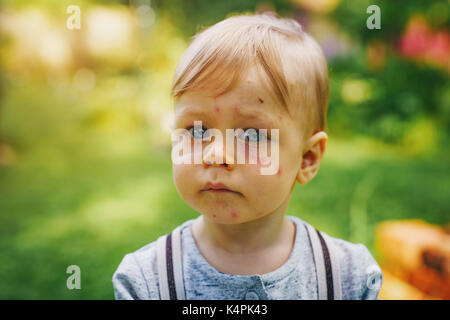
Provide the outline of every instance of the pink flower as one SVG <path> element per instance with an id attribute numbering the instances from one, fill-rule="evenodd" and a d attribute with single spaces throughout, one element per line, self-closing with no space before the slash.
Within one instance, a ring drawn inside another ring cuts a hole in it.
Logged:
<path id="1" fill-rule="evenodd" d="M 399 41 L 398 48 L 401 55 L 415 60 L 428 62 L 439 66 L 450 71 L 449 63 L 450 57 L 450 34 L 445 30 L 432 31 L 426 19 L 422 16 L 415 16 L 410 19 L 405 32 Z"/>

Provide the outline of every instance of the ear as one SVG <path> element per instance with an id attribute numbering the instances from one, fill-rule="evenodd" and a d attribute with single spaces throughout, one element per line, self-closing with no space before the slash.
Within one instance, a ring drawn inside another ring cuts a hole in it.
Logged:
<path id="1" fill-rule="evenodd" d="M 328 139 L 327 134 L 323 131 L 319 131 L 309 138 L 304 148 L 301 160 L 302 162 L 298 171 L 296 179 L 300 184 L 305 184 L 314 178 L 318 171 L 326 148 L 326 143 Z"/>

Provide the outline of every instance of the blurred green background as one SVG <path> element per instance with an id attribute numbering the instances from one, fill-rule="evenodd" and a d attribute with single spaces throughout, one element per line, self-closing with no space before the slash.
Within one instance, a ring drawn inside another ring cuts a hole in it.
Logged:
<path id="1" fill-rule="evenodd" d="M 319 41 L 329 61 L 331 96 L 328 117 L 329 140 L 323 164 L 317 177 L 307 185 L 297 185 L 287 214 L 298 216 L 334 237 L 365 244 L 377 258 L 372 239 L 375 226 L 383 220 L 419 218 L 442 226 L 450 221 L 450 176 L 449 169 L 450 87 L 448 79 L 450 70 L 449 1 L 286 0 L 274 1 L 243 0 L 209 1 L 192 0 L 90 1 L 41 0 L 37 1 L 0 1 L 0 299 L 114 299 L 111 277 L 124 255 L 141 247 L 185 221 L 199 216 L 178 195 L 172 180 L 170 150 L 170 124 L 173 105 L 169 92 L 175 66 L 195 32 L 236 13 L 275 10 L 282 16 L 295 18 Z M 381 8 L 381 30 L 368 30 L 366 8 L 374 3 Z M 66 268 L 73 263 L 81 268 L 81 290 L 68 290 Z M 73 30 L 67 29 L 68 5 L 78 5 L 81 11 L 81 28 Z"/>

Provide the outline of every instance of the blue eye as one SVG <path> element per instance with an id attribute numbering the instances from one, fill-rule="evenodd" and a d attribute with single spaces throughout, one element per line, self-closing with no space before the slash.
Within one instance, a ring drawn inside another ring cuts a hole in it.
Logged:
<path id="1" fill-rule="evenodd" d="M 254 128 L 248 128 L 250 129 L 245 129 L 241 137 L 244 141 L 253 142 L 259 142 L 261 137 L 267 139 L 267 136 L 261 131 Z"/>
<path id="2" fill-rule="evenodd" d="M 202 139 L 205 137 L 205 133 L 207 129 L 206 129 L 202 126 L 203 127 L 197 126 L 193 126 L 188 129 L 189 132 L 194 139 Z"/>

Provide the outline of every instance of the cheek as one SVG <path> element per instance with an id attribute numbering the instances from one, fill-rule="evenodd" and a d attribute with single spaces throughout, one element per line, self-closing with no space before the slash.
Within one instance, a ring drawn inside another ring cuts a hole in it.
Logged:
<path id="1" fill-rule="evenodd" d="M 260 167 L 268 167 L 270 166 L 272 161 L 270 156 L 260 155 L 262 154 L 258 155 L 257 163 L 259 166 Z"/>
<path id="2" fill-rule="evenodd" d="M 248 179 L 249 186 L 247 188 L 248 212 L 254 218 L 259 218 L 268 213 L 273 212 L 284 200 L 286 195 L 285 188 L 285 184 L 278 175 L 260 175 L 258 171 Z"/>
<path id="3" fill-rule="evenodd" d="M 201 140 L 199 145 L 198 141 L 194 141 L 193 139 L 187 139 L 183 136 L 179 141 L 172 144 L 171 153 L 172 166 L 178 166 L 182 164 L 194 164 L 195 155 L 201 153 L 202 146 L 201 145 Z"/>
<path id="4" fill-rule="evenodd" d="M 261 168 L 264 167 L 260 163 L 253 165 L 249 165 L 245 180 L 251 193 L 257 197 L 273 194 L 278 192 L 282 186 L 284 182 L 282 174 L 282 170 L 281 165 L 277 173 L 272 175 L 265 175 L 261 174 Z"/>
<path id="5" fill-rule="evenodd" d="M 255 213 L 257 214 L 261 211 L 267 210 L 267 208 L 272 207 L 272 205 L 280 203 L 284 198 L 291 185 L 288 164 L 281 163 L 273 175 L 262 175 L 260 169 L 264 166 L 259 163 L 255 165 L 248 165 L 246 169 L 245 178 L 246 188 L 249 200 L 251 201 L 256 208 L 262 208 Z"/>
<path id="6" fill-rule="evenodd" d="M 193 190 L 192 185 L 194 185 L 196 180 L 195 179 L 195 170 L 193 165 L 179 164 L 181 165 L 174 165 L 172 170 L 174 183 L 176 187 L 180 194 L 186 194 L 189 190 Z"/>
<path id="7" fill-rule="evenodd" d="M 253 159 L 256 164 L 254 167 L 258 172 L 258 174 L 261 172 L 261 168 L 268 168 L 272 165 L 270 157 L 267 157 L 259 155 Z M 280 163 L 278 163 L 278 168 L 274 174 L 275 175 L 277 176 L 281 176 L 282 174 L 282 164 Z"/>
<path id="8" fill-rule="evenodd" d="M 254 166 L 259 165 L 259 157 L 258 157 L 256 148 L 252 150 L 252 147 L 247 147 L 246 153 L 248 154 L 248 159 L 246 159 L 246 163 L 254 167 Z M 252 151 L 254 152 L 249 152 Z"/>

